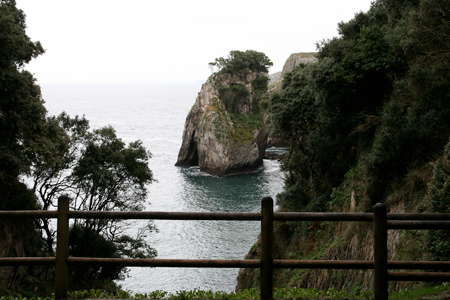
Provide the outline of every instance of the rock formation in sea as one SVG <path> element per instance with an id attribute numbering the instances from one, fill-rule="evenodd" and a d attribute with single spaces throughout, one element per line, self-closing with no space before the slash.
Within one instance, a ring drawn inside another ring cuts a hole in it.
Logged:
<path id="1" fill-rule="evenodd" d="M 252 71 L 248 69 L 241 69 L 237 72 L 217 72 L 211 75 L 202 86 L 197 98 L 186 119 L 182 143 L 176 164 L 178 166 L 199 166 L 201 170 L 219 176 L 256 171 L 261 166 L 267 144 L 274 146 L 282 146 L 286 144 L 272 126 L 270 111 L 270 94 L 280 89 L 283 77 L 299 65 L 317 62 L 316 53 L 295 53 L 290 55 L 283 67 L 283 71 L 270 75 L 263 71 Z"/>
<path id="2" fill-rule="evenodd" d="M 223 73 L 213 73 L 202 86 L 197 98 L 186 119 L 182 143 L 176 164 L 178 166 L 199 166 L 201 170 L 218 176 L 254 171 L 261 167 L 267 138 L 267 130 L 264 125 L 262 110 L 262 103 L 267 92 L 268 75 L 264 72 L 247 71 L 235 74 Z"/>

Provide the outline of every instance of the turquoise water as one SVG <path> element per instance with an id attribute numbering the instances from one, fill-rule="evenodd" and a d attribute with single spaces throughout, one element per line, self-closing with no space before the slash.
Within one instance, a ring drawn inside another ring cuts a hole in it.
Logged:
<path id="1" fill-rule="evenodd" d="M 112 124 L 119 136 L 126 141 L 141 139 L 152 154 L 150 166 L 157 181 L 149 186 L 149 196 L 146 209 L 160 211 L 217 211 L 236 212 L 259 211 L 261 197 L 274 196 L 282 190 L 282 177 L 278 162 L 270 160 L 264 160 L 264 170 L 256 174 L 220 178 L 200 172 L 198 168 L 180 168 L 174 166 L 181 142 L 185 118 L 200 88 L 200 84 L 180 86 L 163 86 L 159 85 L 147 86 L 132 85 L 124 86 L 76 86 L 46 85 L 42 86 L 46 106 L 51 114 L 56 114 L 65 111 L 72 115 L 85 115 L 91 122 L 93 128 Z M 242 259 L 255 241 L 260 229 L 258 222 L 208 221 L 177 221 L 155 220 L 158 231 L 151 234 L 148 238 L 151 244 L 158 252 L 158 258 L 207 259 Z M 125 288 L 134 292 L 147 292 L 155 290 L 164 290 L 172 292 L 183 289 L 205 289 L 233 291 L 236 283 L 238 269 L 149 268 L 130 268 L 127 279 L 117 282 Z M 143 224 L 142 220 L 128 223 L 128 230 L 133 231 Z"/>

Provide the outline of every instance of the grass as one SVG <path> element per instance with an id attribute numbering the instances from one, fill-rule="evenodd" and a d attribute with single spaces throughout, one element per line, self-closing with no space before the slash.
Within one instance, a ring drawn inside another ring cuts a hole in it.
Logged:
<path id="1" fill-rule="evenodd" d="M 418 288 L 410 289 L 398 292 L 392 293 L 390 299 L 395 300 L 418 300 L 422 299 L 423 296 L 427 296 L 439 294 L 443 292 L 450 292 L 450 283 L 445 283 L 440 285 L 434 286 L 426 286 Z"/>
<path id="2" fill-rule="evenodd" d="M 259 289 L 246 289 L 236 292 L 218 292 L 201 290 L 181 291 L 170 293 L 159 290 L 143 294 L 135 294 L 125 291 L 120 291 L 113 293 L 106 292 L 101 290 L 93 290 L 73 291 L 68 294 L 70 299 L 102 298 L 143 299 L 180 300 L 240 300 L 259 299 Z M 371 291 L 356 289 L 352 291 L 343 291 L 332 289 L 326 290 L 295 288 L 276 288 L 274 291 L 274 299 L 299 300 L 345 300 L 358 300 L 373 299 L 373 295 Z M 433 286 L 424 286 L 393 293 L 389 297 L 390 300 L 419 300 L 424 296 L 435 295 L 446 291 L 450 292 L 450 283 Z M 20 295 L 14 296 L 0 296 L 0 300 L 53 300 L 54 296 L 42 297 L 24 297 Z"/>

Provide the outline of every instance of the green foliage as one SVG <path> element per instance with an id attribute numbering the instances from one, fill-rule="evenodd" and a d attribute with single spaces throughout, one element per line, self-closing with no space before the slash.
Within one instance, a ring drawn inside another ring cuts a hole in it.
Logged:
<path id="1" fill-rule="evenodd" d="M 25 15 L 22 11 L 16 8 L 15 0 L 0 0 L 0 43 L 2 46 L 0 50 L 0 65 L 2 69 L 12 68 L 9 71 L 17 70 L 17 67 L 22 67 L 23 65 L 44 52 L 42 47 L 39 42 L 32 42 L 26 34 Z"/>
<path id="2" fill-rule="evenodd" d="M 227 83 L 225 86 L 220 80 L 216 81 L 216 84 L 220 100 L 224 105 L 227 112 L 232 114 L 243 113 L 256 113 L 260 111 L 261 103 L 267 92 L 268 77 L 264 75 L 258 74 L 255 79 L 250 82 L 251 88 L 247 87 L 242 81 Z"/>
<path id="3" fill-rule="evenodd" d="M 450 175 L 446 160 L 440 157 L 450 137 L 450 76 L 450 7 L 445 0 L 379 0 L 374 2 L 367 13 L 359 13 L 350 21 L 339 25 L 339 37 L 319 43 L 318 63 L 299 66 L 284 77 L 281 90 L 271 97 L 272 120 L 290 144 L 290 152 L 281 165 L 286 172 L 285 190 L 279 197 L 280 207 L 285 210 L 343 211 L 355 204 L 357 211 L 369 211 L 375 202 L 386 202 L 390 205 L 407 210 L 449 211 L 448 179 Z M 395 257 L 403 255 L 405 259 L 430 259 L 448 260 L 450 254 L 449 231 L 437 231 L 417 236 L 400 235 L 396 240 Z M 303 245 L 315 237 L 306 229 L 296 231 L 286 243 L 290 249 L 280 253 L 281 258 L 288 251 L 298 251 L 301 259 L 308 255 L 293 244 Z M 343 234 L 349 244 L 365 239 L 356 235 L 351 226 L 333 228 L 335 234 Z M 327 258 L 345 257 L 348 249 L 341 247 L 336 249 L 329 247 Z M 339 281 L 330 276 L 320 285 L 341 287 Z M 308 249 L 311 253 L 329 240 L 319 240 Z M 364 283 L 363 274 L 350 281 L 356 285 Z M 300 278 L 290 285 L 309 284 Z M 366 255 L 366 250 L 354 250 L 357 254 Z M 409 248 L 398 250 L 400 244 Z M 423 249 L 414 254 L 412 249 Z M 426 235 L 429 242 L 426 248 Z"/>
<path id="4" fill-rule="evenodd" d="M 231 113 L 225 112 L 221 110 L 217 110 L 217 114 L 213 122 L 214 130 L 217 137 L 223 142 L 227 142 L 231 141 L 238 145 L 243 144 L 254 141 L 255 134 L 257 129 L 261 128 L 262 122 L 260 114 L 256 113 L 243 114 L 241 113 Z"/>
<path id="5" fill-rule="evenodd" d="M 450 43 L 444 37 L 450 35 L 450 7 L 442 0 L 405 1 L 405 6 L 399 6 L 391 1 L 375 1 L 369 12 L 356 15 L 351 21 L 339 25 L 340 37 L 321 43 L 318 63 L 299 67 L 285 77 L 281 91 L 271 98 L 274 120 L 280 131 L 290 140 L 291 154 L 283 165 L 287 172 L 286 191 L 281 198 L 289 202 L 295 201 L 304 207 L 314 201 L 319 209 L 329 209 L 330 194 L 344 181 L 344 175 L 361 161 L 360 175 L 366 178 L 360 194 L 368 199 L 367 204 L 385 200 L 390 191 L 390 186 L 402 180 L 408 170 L 426 164 L 446 143 L 450 133 L 450 83 L 448 77 L 450 69 Z M 427 43 L 428 39 L 435 39 L 436 43 Z"/>
<path id="6" fill-rule="evenodd" d="M 446 213 L 450 213 L 450 139 L 449 139 L 442 156 L 434 165 L 432 181 L 429 184 L 428 198 L 430 198 L 432 205 L 433 212 Z M 429 246 L 434 259 L 447 261 L 450 260 L 450 230 L 441 230 L 437 231 L 429 231 Z"/>
<path id="7" fill-rule="evenodd" d="M 146 185 L 152 182 L 153 176 L 148 166 L 150 155 L 140 141 L 125 144 L 116 134 L 113 128 L 107 126 L 90 132 L 88 120 L 78 117 L 72 118 L 65 114 L 55 117 L 48 117 L 40 91 L 32 75 L 22 68 L 31 60 L 44 52 L 39 42 L 32 42 L 25 32 L 25 14 L 17 8 L 14 0 L 0 0 L 0 187 L 0 209 L 53 209 L 59 196 L 67 194 L 72 198 L 71 209 L 86 210 L 142 210 L 147 194 Z M 157 254 L 145 241 L 146 233 L 154 229 L 151 224 L 139 231 L 136 237 L 125 235 L 120 224 L 114 220 L 76 220 L 72 227 L 71 244 L 71 253 L 90 256 L 135 257 L 152 257 Z M 14 222 L 0 221 L 0 231 L 8 233 L 8 237 L 1 236 L 2 252 L 10 256 L 47 256 L 53 254 L 55 231 L 44 218 L 38 225 L 29 220 Z M 7 285 L 12 292 L 16 289 L 33 289 L 34 293 L 45 292 L 53 272 L 43 267 L 14 268 Z M 91 267 L 74 271 L 73 276 L 86 279 L 81 287 L 99 286 L 115 288 L 112 280 L 120 277 L 122 269 Z M 0 278 L 0 285 L 4 284 L 4 278 Z M 30 186 L 23 183 L 25 177 Z M 92 247 L 91 241 L 98 247 Z M 88 272 L 92 277 L 85 277 Z"/>
<path id="8" fill-rule="evenodd" d="M 252 90 L 254 91 L 256 98 L 260 98 L 263 94 L 267 92 L 268 87 L 269 77 L 264 75 L 259 75 L 251 82 Z"/>
<path id="9" fill-rule="evenodd" d="M 112 241 L 105 238 L 94 230 L 79 225 L 75 225 L 70 230 L 69 244 L 70 250 L 70 255 L 77 257 L 107 257 L 116 258 L 120 257 L 116 244 Z M 105 281 L 109 283 L 112 280 L 116 280 L 121 278 L 122 267 L 118 266 L 104 266 L 100 268 L 98 266 L 83 264 L 77 265 L 71 266 L 70 271 L 70 276 L 71 280 L 70 285 L 71 289 L 103 287 L 105 285 Z"/>
<path id="10" fill-rule="evenodd" d="M 153 299 L 176 300 L 203 300 L 207 299 L 222 300 L 239 300 L 260 299 L 260 293 L 258 289 L 245 289 L 235 292 L 230 293 L 218 291 L 217 292 L 205 290 L 184 290 L 178 291 L 172 294 L 164 291 L 158 290 L 149 293 L 139 294 L 141 293 L 134 294 L 122 290 L 118 290 L 111 292 L 95 289 L 88 290 L 79 290 L 69 292 L 69 298 L 74 299 L 101 298 L 108 298 L 113 299 L 117 298 L 126 299 Z M 373 295 L 371 291 L 366 291 L 359 289 L 348 292 L 333 289 L 325 290 L 294 288 L 274 288 L 274 299 L 290 299 L 307 300 L 322 299 L 339 300 L 343 299 L 354 300 L 373 299 Z M 441 285 L 427 286 L 404 290 L 399 292 L 392 293 L 389 297 L 395 300 L 420 300 L 422 296 L 435 295 L 450 290 L 450 286 L 446 283 Z M 54 297 L 24 297 L 19 294 L 14 296 L 0 296 L 0 300 L 50 300 Z"/>
<path id="11" fill-rule="evenodd" d="M 216 292 L 207 290 L 181 290 L 172 294 L 164 291 L 155 291 L 143 294 L 133 294 L 123 291 L 107 292 L 103 290 L 93 289 L 87 290 L 71 291 L 68 296 L 72 299 L 101 298 L 154 299 L 177 300 L 203 300 L 207 299 L 226 300 L 239 300 L 260 299 L 260 291 L 257 289 L 246 289 L 230 293 L 219 291 Z M 328 299 L 370 299 L 371 293 L 364 291 L 344 292 L 332 289 L 328 290 L 305 289 L 299 288 L 292 288 L 286 289 L 277 287 L 274 291 L 274 299 L 306 299 L 310 300 L 327 298 Z M 7 297 L 0 297 L 0 300 L 49 300 L 54 297 L 33 297 L 9 296 Z"/>
<path id="12" fill-rule="evenodd" d="M 246 86 L 240 83 L 232 83 L 226 86 L 220 86 L 218 90 L 220 98 L 224 104 L 227 111 L 231 113 L 239 113 L 239 105 L 243 103 L 249 103 L 250 94 Z"/>
<path id="13" fill-rule="evenodd" d="M 247 64 L 253 64 L 252 59 L 261 59 L 259 56 L 264 54 L 253 51 L 240 52 L 232 51 L 228 60 L 221 58 L 216 60 L 217 64 L 223 63 L 222 68 L 218 73 L 220 76 L 213 77 L 213 83 L 218 92 L 219 96 L 216 103 L 208 108 L 215 111 L 212 122 L 214 126 L 216 136 L 223 142 L 232 142 L 238 145 L 254 141 L 256 130 L 261 128 L 263 124 L 260 112 L 261 107 L 260 103 L 264 97 L 267 97 L 267 91 L 268 77 L 264 74 L 257 73 L 247 77 L 247 72 L 251 71 L 258 72 L 264 72 Z M 223 76 L 225 74 L 237 75 L 235 76 Z"/>
<path id="14" fill-rule="evenodd" d="M 250 71 L 257 72 L 262 72 L 267 73 L 269 67 L 273 65 L 273 64 L 270 60 L 264 53 L 252 50 L 241 51 L 237 50 L 232 50 L 227 58 L 222 57 L 216 58 L 214 62 L 209 63 L 210 66 L 218 67 L 217 73 L 226 74 L 240 74 L 245 73 Z"/>
<path id="15" fill-rule="evenodd" d="M 407 289 L 392 293 L 390 296 L 390 299 L 395 300 L 418 300 L 425 299 L 422 297 L 429 296 L 434 296 L 433 298 L 429 297 L 429 299 L 445 299 L 446 296 L 438 296 L 444 292 L 448 292 L 450 289 L 450 285 L 447 283 L 439 285 L 431 285 Z M 447 293 L 444 294 L 448 295 Z"/>
<path id="16" fill-rule="evenodd" d="M 116 298 L 129 299 L 133 299 L 133 294 L 132 296 L 129 292 L 119 289 L 118 289 L 114 291 L 107 291 L 99 289 L 90 289 L 86 290 L 81 290 L 69 291 L 68 295 L 70 299 L 77 299 L 98 298 Z M 140 298 L 135 298 L 138 299 Z"/>
<path id="17" fill-rule="evenodd" d="M 14 210 L 37 209 L 36 197 L 22 181 L 22 177 L 28 174 L 31 165 L 36 159 L 34 149 L 40 145 L 45 125 L 45 111 L 39 87 L 35 83 L 33 75 L 23 69 L 24 65 L 44 52 L 39 42 L 32 42 L 25 32 L 25 14 L 15 6 L 15 1 L 9 0 L 0 0 L 0 162 L 0 210 Z M 23 255 L 28 256 L 41 256 L 43 246 L 32 220 L 11 221 L 2 219 L 0 223 L 0 242 L 2 253 L 11 256 Z M 0 285 L 8 286 L 10 290 L 22 286 L 26 287 L 33 286 L 39 288 L 43 282 L 38 282 L 42 270 L 38 267 L 29 267 L 25 268 L 14 268 L 9 275 L 7 271 L 0 274 Z"/>
<path id="18" fill-rule="evenodd" d="M 232 122 L 234 126 L 231 135 L 233 141 L 240 143 L 252 142 L 254 140 L 254 136 L 257 129 L 260 128 L 262 123 L 260 114 L 230 114 Z"/>
<path id="19" fill-rule="evenodd" d="M 255 103 L 252 108 L 254 112 L 260 111 L 262 109 L 263 111 L 267 111 L 268 107 L 268 93 L 267 95 L 269 78 L 268 76 L 259 74 L 251 83 L 253 95 L 254 103 Z"/>
<path id="20" fill-rule="evenodd" d="M 134 298 L 139 299 L 162 299 L 166 298 L 169 294 L 168 292 L 160 290 L 156 290 L 149 293 L 141 294 L 139 293 L 134 295 Z"/>
<path id="21" fill-rule="evenodd" d="M 28 209 L 36 207 L 33 196 L 26 187 L 19 181 L 18 176 L 27 173 L 35 154 L 30 150 L 38 144 L 41 134 L 41 130 L 45 123 L 45 110 L 39 88 L 35 83 L 35 78 L 28 72 L 21 68 L 33 58 L 44 52 L 39 43 L 31 41 L 25 32 L 25 16 L 23 12 L 15 7 L 15 1 L 9 0 L 1 0 L 0 5 L 0 131 L 0 192 L 2 196 L 0 203 L 0 209 Z"/>
<path id="22" fill-rule="evenodd" d="M 57 199 L 64 194 L 68 194 L 71 198 L 70 208 L 77 210 L 115 211 L 142 210 L 147 195 L 146 184 L 151 183 L 153 179 L 152 173 L 148 167 L 149 153 L 139 140 L 126 145 L 117 135 L 112 127 L 106 127 L 91 131 L 87 120 L 79 117 L 72 118 L 64 113 L 56 117 L 48 117 L 47 134 L 44 144 L 36 151 L 38 162 L 32 165 L 30 174 L 33 184 L 33 190 L 37 195 L 43 209 L 47 210 L 55 206 Z M 121 220 L 95 219 L 76 220 L 71 230 L 70 241 L 70 253 L 74 256 L 101 257 L 131 257 L 135 258 L 154 257 L 157 253 L 145 240 L 146 234 L 154 229 L 151 223 L 141 229 L 135 237 L 125 234 L 121 228 Z M 109 286 L 114 287 L 111 281 L 123 277 L 124 267 L 85 266 L 81 265 L 73 268 L 74 288 L 97 288 Z M 53 252 L 55 231 L 46 220 L 41 220 L 40 228 L 46 243 L 48 254 Z"/>
<path id="23" fill-rule="evenodd" d="M 372 293 L 358 291 L 353 293 L 344 292 L 332 289 L 328 290 L 305 289 L 299 288 L 291 288 L 287 289 L 283 288 L 276 288 L 274 291 L 274 299 L 322 299 L 326 297 L 330 299 L 370 299 L 369 296 Z M 168 295 L 165 299 L 176 300 L 200 300 L 207 299 L 230 300 L 260 299 L 260 291 L 257 289 L 245 289 L 234 293 L 215 292 L 198 290 L 188 291 L 179 291 L 172 295 Z"/>

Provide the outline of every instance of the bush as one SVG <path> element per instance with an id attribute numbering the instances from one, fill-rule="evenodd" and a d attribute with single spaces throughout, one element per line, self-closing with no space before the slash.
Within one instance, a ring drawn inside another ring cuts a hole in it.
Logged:
<path id="1" fill-rule="evenodd" d="M 248 103 L 249 101 L 250 94 L 248 90 L 245 85 L 238 83 L 232 83 L 227 86 L 222 86 L 218 89 L 220 98 L 224 104 L 227 111 L 231 113 L 239 113 L 239 104 Z"/>
<path id="2" fill-rule="evenodd" d="M 77 225 L 71 228 L 69 239 L 69 252 L 71 256 L 78 257 L 98 257 L 119 258 L 120 254 L 117 247 L 114 242 L 107 239 L 97 232 L 91 229 Z M 123 275 L 123 267 L 119 266 L 97 266 L 89 264 L 78 264 L 71 266 L 70 283 L 71 289 L 82 289 L 104 288 L 105 284 L 112 284 L 112 280 L 122 279 Z"/>
<path id="3" fill-rule="evenodd" d="M 210 62 L 209 65 L 218 68 L 217 73 L 222 73 L 235 74 L 244 73 L 249 71 L 258 72 L 262 72 L 267 73 L 269 67 L 273 65 L 271 61 L 264 53 L 252 50 L 241 51 L 235 50 L 230 52 L 229 56 L 225 58 L 224 57 L 216 58 L 214 62 Z"/>
<path id="4" fill-rule="evenodd" d="M 359 13 L 350 21 L 339 25 L 340 37 L 321 42 L 318 63 L 299 67 L 284 77 L 281 91 L 272 97 L 273 118 L 278 129 L 291 143 L 291 155 L 282 165 L 288 174 L 286 183 L 287 191 L 294 190 L 293 196 L 282 196 L 287 201 L 297 201 L 307 205 L 312 201 L 324 201 L 344 181 L 344 174 L 361 161 L 363 166 L 362 176 L 366 178 L 363 196 L 371 199 L 367 203 L 385 201 L 393 186 L 401 181 L 410 169 L 424 166 L 443 148 L 450 134 L 450 81 L 448 75 L 450 71 L 450 43 L 444 36 L 450 34 L 450 7 L 442 0 L 403 1 L 404 6 L 389 0 L 377 0 L 367 13 Z M 327 208 L 322 204 L 317 206 Z"/>

